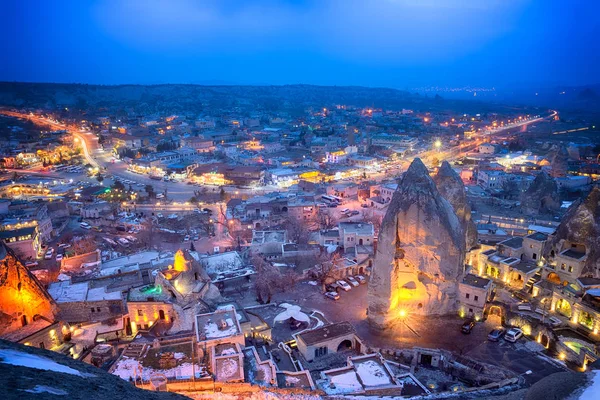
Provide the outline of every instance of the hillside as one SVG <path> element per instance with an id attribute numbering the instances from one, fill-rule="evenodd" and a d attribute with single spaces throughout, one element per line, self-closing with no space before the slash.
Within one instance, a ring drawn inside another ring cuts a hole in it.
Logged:
<path id="1" fill-rule="evenodd" d="M 125 381 L 98 368 L 53 352 L 0 340 L 0 399 L 55 399 L 59 398 L 78 399 L 117 399 L 140 400 L 183 400 L 188 398 L 177 394 L 142 390 Z"/>
<path id="2" fill-rule="evenodd" d="M 116 85 L 112 86 L 98 85 L 35 83 L 0 82 L 0 106 L 54 109 L 68 108 L 118 113 L 125 111 L 143 114 L 151 114 L 156 112 L 191 113 L 220 110 L 250 112 L 264 111 L 271 112 L 283 111 L 300 114 L 306 107 L 321 107 L 328 104 L 345 104 L 359 107 L 410 108 L 435 111 L 456 110 L 467 113 L 484 113 L 488 111 L 499 112 L 505 107 L 481 102 L 428 97 L 388 88 L 374 88 L 350 86 L 323 86 L 301 85 L 265 86 L 208 86 L 175 84 L 153 85 Z"/>

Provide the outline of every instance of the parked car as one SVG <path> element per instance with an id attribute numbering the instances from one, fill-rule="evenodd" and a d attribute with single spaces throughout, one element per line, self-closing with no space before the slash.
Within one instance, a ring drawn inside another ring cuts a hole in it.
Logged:
<path id="1" fill-rule="evenodd" d="M 333 283 L 326 285 L 326 290 L 329 292 L 335 292 L 337 293 L 341 288 L 338 284 L 334 282 L 335 283 Z"/>
<path id="2" fill-rule="evenodd" d="M 343 215 L 344 214 L 349 212 L 351 211 L 347 208 L 345 208 L 340 211 Z"/>
<path id="3" fill-rule="evenodd" d="M 188 235 L 187 234 L 184 238 L 184 242 L 188 242 L 190 240 L 190 236 Z"/>
<path id="4" fill-rule="evenodd" d="M 367 282 L 365 277 L 361 275 L 356 275 L 354 278 L 361 284 L 366 284 Z"/>
<path id="5" fill-rule="evenodd" d="M 504 336 L 504 340 L 514 343 L 520 338 L 523 336 L 523 332 L 521 329 L 517 328 L 511 328 L 506 332 Z"/>
<path id="6" fill-rule="evenodd" d="M 56 257 L 56 261 L 59 262 L 63 259 L 63 255 L 61 254 L 57 254 Z"/>
<path id="7" fill-rule="evenodd" d="M 327 292 L 323 295 L 328 298 L 332 300 L 338 300 L 340 299 L 340 295 L 336 292 Z"/>
<path id="8" fill-rule="evenodd" d="M 359 215 L 360 213 L 359 211 L 355 210 L 354 210 L 350 212 L 350 216 L 352 216 Z"/>
<path id="9" fill-rule="evenodd" d="M 38 266 L 38 263 L 34 261 L 29 261 L 24 264 L 26 268 L 33 268 Z"/>
<path id="10" fill-rule="evenodd" d="M 84 229 L 89 229 L 87 230 L 91 229 L 91 225 L 85 222 L 81 222 L 83 223 L 80 223 L 80 227 Z"/>
<path id="11" fill-rule="evenodd" d="M 71 247 L 71 245 L 66 243 L 62 243 L 58 245 L 58 248 L 61 249 L 65 249 Z"/>
<path id="12" fill-rule="evenodd" d="M 207 213 L 212 214 L 212 210 L 208 208 L 203 208 L 203 211 Z"/>
<path id="13" fill-rule="evenodd" d="M 499 340 L 504 334 L 506 332 L 504 328 L 497 328 L 493 330 L 488 334 L 488 340 L 491 341 L 499 341 Z"/>
<path id="14" fill-rule="evenodd" d="M 336 282 L 344 291 L 348 291 L 351 290 L 351 287 L 348 283 L 343 280 L 339 280 Z"/>
<path id="15" fill-rule="evenodd" d="M 45 254 L 44 259 L 48 259 L 47 260 L 51 259 L 54 253 L 54 249 L 53 248 L 49 248 Z"/>
<path id="16" fill-rule="evenodd" d="M 337 208 L 338 206 L 338 205 L 334 203 L 331 203 L 327 206 L 330 208 Z"/>
<path id="17" fill-rule="evenodd" d="M 350 276 L 345 279 L 351 284 L 351 285 L 355 287 L 359 286 L 359 283 L 354 277 Z"/>
<path id="18" fill-rule="evenodd" d="M 466 321 L 462 324 L 461 331 L 462 333 L 466 334 L 470 334 L 473 329 L 475 326 L 475 322 L 473 321 Z"/>
<path id="19" fill-rule="evenodd" d="M 361 204 L 361 207 L 364 208 L 368 208 L 368 204 Z"/>

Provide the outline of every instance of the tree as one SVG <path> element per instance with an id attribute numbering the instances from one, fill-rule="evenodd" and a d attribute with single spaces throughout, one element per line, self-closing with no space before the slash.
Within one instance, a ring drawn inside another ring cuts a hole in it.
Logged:
<path id="1" fill-rule="evenodd" d="M 112 189 L 119 190 L 125 190 L 125 186 L 122 182 L 118 181 L 115 181 L 111 187 Z"/>
<path id="2" fill-rule="evenodd" d="M 278 291 L 283 291 L 288 284 L 285 280 L 279 269 L 263 259 L 261 256 L 256 255 L 252 257 L 252 264 L 254 265 L 255 271 L 253 285 L 257 297 L 257 301 L 262 304 L 271 302 L 272 296 Z"/>
<path id="3" fill-rule="evenodd" d="M 72 248 L 76 255 L 84 254 L 92 252 L 97 249 L 97 244 L 95 239 L 91 236 L 84 236 L 86 237 L 76 238 L 72 243 Z"/>
<path id="4" fill-rule="evenodd" d="M 155 197 L 155 193 L 154 188 L 153 186 L 148 184 L 148 185 L 145 186 L 145 190 L 148 195 L 148 197 L 153 198 Z"/>
<path id="5" fill-rule="evenodd" d="M 190 244 L 190 251 L 196 251 L 195 246 L 193 241 L 191 241 Z"/>
<path id="6" fill-rule="evenodd" d="M 295 218 L 288 218 L 285 228 L 288 236 L 288 240 L 299 245 L 304 245 L 308 244 L 310 236 L 310 232 L 302 220 L 298 220 Z"/>
<path id="7" fill-rule="evenodd" d="M 320 229 L 331 229 L 338 225 L 338 219 L 330 209 L 324 209 L 319 212 L 317 218 Z"/>
<path id="8" fill-rule="evenodd" d="M 326 284 L 330 281 L 335 279 L 337 263 L 341 260 L 341 254 L 337 251 L 330 254 L 326 252 L 321 253 L 314 270 L 313 269 L 315 278 L 322 288 L 323 292 L 327 291 L 326 290 Z"/>

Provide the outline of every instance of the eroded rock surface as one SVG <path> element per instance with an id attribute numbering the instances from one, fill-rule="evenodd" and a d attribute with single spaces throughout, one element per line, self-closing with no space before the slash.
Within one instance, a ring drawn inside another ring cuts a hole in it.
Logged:
<path id="1" fill-rule="evenodd" d="M 410 313 L 425 315 L 442 315 L 456 311 L 458 284 L 464 272 L 465 236 L 460 222 L 451 204 L 441 195 L 423 163 L 417 158 L 413 162 L 402 179 L 391 201 L 381 227 L 376 255 L 368 290 L 369 312 L 370 323 L 376 328 L 384 329 L 399 321 L 399 318 Z"/>
<path id="2" fill-rule="evenodd" d="M 458 218 L 465 233 L 465 237 L 466 249 L 470 249 L 477 244 L 477 229 L 475 224 L 471 218 L 471 208 L 467 199 L 465 187 L 460 177 L 447 161 L 444 161 L 438 171 L 435 177 L 433 178 L 439 192 L 452 206 Z"/>
<path id="3" fill-rule="evenodd" d="M 555 234 L 550 237 L 545 247 L 545 252 L 546 256 L 556 254 L 573 246 L 582 245 L 585 247 L 586 259 L 581 276 L 593 277 L 600 278 L 600 188 L 595 187 L 588 196 L 584 200 L 580 200 L 571 206 L 562 220 Z"/>
<path id="4" fill-rule="evenodd" d="M 521 197 L 521 206 L 523 213 L 534 216 L 537 215 L 551 213 L 557 211 L 560 207 L 560 201 L 558 187 L 555 180 L 549 175 L 546 172 L 542 171 L 536 177 L 527 190 L 523 194 Z"/>

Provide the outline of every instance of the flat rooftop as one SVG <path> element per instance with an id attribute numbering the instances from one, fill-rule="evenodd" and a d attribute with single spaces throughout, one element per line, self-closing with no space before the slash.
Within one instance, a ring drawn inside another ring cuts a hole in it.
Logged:
<path id="1" fill-rule="evenodd" d="M 347 233 L 354 233 L 360 235 L 374 235 L 374 228 L 373 224 L 369 223 L 361 222 L 339 222 L 339 229 Z"/>
<path id="2" fill-rule="evenodd" d="M 300 339 L 308 346 L 327 340 L 334 338 L 343 336 L 355 333 L 354 327 L 348 322 L 342 322 L 340 323 L 335 323 L 323 326 L 323 327 L 304 332 L 299 334 L 298 337 Z"/>
<path id="3" fill-rule="evenodd" d="M 197 338 L 199 342 L 216 339 L 218 339 L 240 335 L 242 332 L 237 317 L 237 312 L 232 308 L 218 310 L 212 313 L 202 314 L 196 316 L 196 330 Z"/>
<path id="4" fill-rule="evenodd" d="M 526 236 L 526 238 L 541 242 L 543 242 L 547 240 L 548 236 L 547 234 L 539 232 L 535 232 L 531 234 Z"/>
<path id="5" fill-rule="evenodd" d="M 580 252 L 573 249 L 569 249 L 567 250 L 566 250 L 561 253 L 559 253 L 563 256 L 577 260 L 580 260 L 586 256 L 585 252 Z"/>
<path id="6" fill-rule="evenodd" d="M 501 245 L 514 249 L 518 249 L 522 247 L 523 239 L 522 237 L 513 237 L 511 238 L 506 240 L 499 243 Z"/>
<path id="7" fill-rule="evenodd" d="M 473 274 L 467 274 L 463 280 L 462 283 L 470 286 L 480 288 L 484 288 L 488 286 L 491 281 L 490 280 L 490 279 L 480 277 Z"/>

